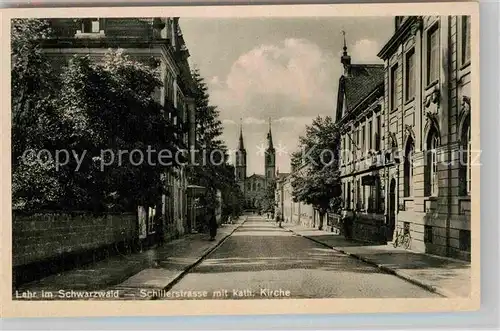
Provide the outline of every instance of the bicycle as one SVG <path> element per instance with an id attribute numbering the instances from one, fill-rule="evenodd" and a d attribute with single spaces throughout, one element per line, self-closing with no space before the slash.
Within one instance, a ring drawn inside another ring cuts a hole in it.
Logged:
<path id="1" fill-rule="evenodd" d="M 405 232 L 403 228 L 400 228 L 396 235 L 396 237 L 393 243 L 393 245 L 395 248 L 399 246 L 400 246 L 408 250 L 411 244 L 411 239 L 412 239 L 409 231 Z"/>

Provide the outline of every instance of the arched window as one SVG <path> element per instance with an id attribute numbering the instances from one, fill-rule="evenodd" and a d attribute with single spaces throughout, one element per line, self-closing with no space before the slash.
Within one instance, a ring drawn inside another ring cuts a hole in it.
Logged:
<path id="1" fill-rule="evenodd" d="M 462 156 L 460 169 L 461 189 L 461 195 L 469 195 L 471 190 L 471 135 L 470 116 L 464 122 L 462 126 L 461 139 L 461 156 Z"/>
<path id="2" fill-rule="evenodd" d="M 413 161 L 414 147 L 414 143 L 413 139 L 409 136 L 406 147 L 405 151 L 404 166 L 404 196 L 407 197 L 413 196 Z"/>
<path id="3" fill-rule="evenodd" d="M 425 196 L 433 196 L 438 194 L 438 158 L 439 136 L 437 129 L 434 127 L 432 127 L 428 135 L 427 142 L 427 158 L 425 168 Z"/>

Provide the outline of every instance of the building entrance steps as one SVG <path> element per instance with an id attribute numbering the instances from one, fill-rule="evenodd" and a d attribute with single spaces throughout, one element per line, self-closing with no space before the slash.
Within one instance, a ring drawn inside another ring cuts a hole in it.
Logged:
<path id="1" fill-rule="evenodd" d="M 139 253 L 122 256 L 115 256 L 89 265 L 50 276 L 37 281 L 24 284 L 17 289 L 17 293 L 45 293 L 46 297 L 29 298 L 33 300 L 47 300 L 51 297 L 46 293 L 52 293 L 53 299 L 61 300 L 60 292 L 78 291 L 84 293 L 95 291 L 103 292 L 108 291 L 118 292 L 119 297 L 114 299 L 152 299 L 152 297 L 142 295 L 140 291 L 157 290 L 163 290 L 171 286 L 193 267 L 214 250 L 240 226 L 247 220 L 245 215 L 229 224 L 224 224 L 219 226 L 215 240 L 210 242 L 208 234 L 202 233 L 188 234 L 179 239 L 168 242 L 158 247 Z M 16 289 L 13 289 L 13 300 L 22 298 L 16 298 Z M 91 301 L 100 298 L 87 298 Z M 69 299 L 76 299 L 73 294 Z"/>
<path id="2" fill-rule="evenodd" d="M 282 227 L 292 232 L 340 252 L 375 266 L 386 272 L 390 273 L 445 297 L 453 298 L 460 297 L 469 297 L 471 293 L 471 266 L 469 262 L 431 255 L 393 247 L 392 245 L 380 245 L 346 240 L 343 236 L 334 234 L 330 232 L 283 222 Z"/>

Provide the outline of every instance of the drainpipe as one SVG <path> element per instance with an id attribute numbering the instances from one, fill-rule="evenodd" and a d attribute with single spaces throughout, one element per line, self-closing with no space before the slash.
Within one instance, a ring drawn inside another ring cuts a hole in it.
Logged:
<path id="1" fill-rule="evenodd" d="M 446 64 L 444 70 L 446 76 L 445 81 L 446 91 L 447 105 L 447 114 L 446 118 L 447 122 L 447 157 L 447 176 L 448 180 L 447 191 L 447 206 L 446 229 L 446 255 L 450 256 L 451 252 L 450 241 L 451 243 L 450 233 L 452 208 L 451 207 L 452 188 L 451 181 L 452 175 L 451 164 L 452 152 L 450 142 L 451 133 L 450 112 L 452 104 L 451 99 L 452 97 L 450 91 L 451 87 L 450 72 L 452 70 L 451 65 L 451 52 L 449 51 L 451 43 L 451 17 L 447 17 L 447 22 L 445 34 L 446 36 L 446 46 L 444 51 L 446 54 Z M 458 94 L 458 87 L 455 92 Z M 456 100 L 458 100 L 458 95 L 457 96 Z"/>

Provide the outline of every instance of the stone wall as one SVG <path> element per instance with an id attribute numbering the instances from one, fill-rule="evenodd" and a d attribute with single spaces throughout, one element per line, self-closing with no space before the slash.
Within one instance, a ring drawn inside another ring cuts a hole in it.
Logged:
<path id="1" fill-rule="evenodd" d="M 30 264 L 68 254 L 76 254 L 96 249 L 126 240 L 134 240 L 137 235 L 137 218 L 135 214 L 107 214 L 100 216 L 93 216 L 86 213 L 75 213 L 71 214 L 61 213 L 51 213 L 19 214 L 14 212 L 12 223 L 13 228 L 12 237 L 13 244 L 12 251 L 12 262 L 14 267 Z"/>
<path id="2" fill-rule="evenodd" d="M 385 220 L 378 215 L 362 214 L 357 214 L 357 217 L 353 223 L 352 232 L 352 239 L 365 242 L 370 242 L 380 244 L 386 244 L 387 242 L 386 236 L 384 228 Z"/>

